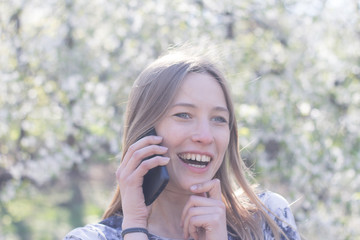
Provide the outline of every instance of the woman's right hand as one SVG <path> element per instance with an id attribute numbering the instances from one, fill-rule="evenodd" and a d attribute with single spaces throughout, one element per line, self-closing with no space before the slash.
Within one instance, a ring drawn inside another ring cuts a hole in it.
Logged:
<path id="1" fill-rule="evenodd" d="M 163 138 L 159 136 L 148 136 L 139 140 L 130 146 L 128 150 L 124 156 L 120 165 L 116 172 L 117 181 L 119 185 L 122 203 L 123 217 L 122 228 L 141 227 L 146 228 L 147 224 L 147 221 L 151 206 L 147 207 L 145 203 L 142 187 L 144 175 L 151 169 L 160 165 L 165 165 L 171 160 L 167 157 L 161 156 L 156 156 L 144 161 L 141 159 L 157 154 L 161 155 L 166 153 L 168 149 L 165 147 L 159 145 Z"/>

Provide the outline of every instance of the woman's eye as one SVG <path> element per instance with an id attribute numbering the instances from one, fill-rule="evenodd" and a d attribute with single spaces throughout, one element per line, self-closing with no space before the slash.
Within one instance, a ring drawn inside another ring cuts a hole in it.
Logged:
<path id="1" fill-rule="evenodd" d="M 174 115 L 178 117 L 180 118 L 187 119 L 191 118 L 189 117 L 191 116 L 187 113 L 178 113 Z"/>
<path id="2" fill-rule="evenodd" d="M 216 122 L 223 123 L 227 123 L 227 121 L 224 117 L 218 116 L 216 117 L 215 117 L 212 119 Z"/>

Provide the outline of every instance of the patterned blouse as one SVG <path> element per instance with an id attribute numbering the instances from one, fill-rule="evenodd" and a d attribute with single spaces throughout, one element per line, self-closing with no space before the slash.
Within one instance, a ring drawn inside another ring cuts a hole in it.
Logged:
<path id="1" fill-rule="evenodd" d="M 114 215 L 96 224 L 90 224 L 83 227 L 77 228 L 68 233 L 63 240 L 121 240 L 122 224 L 122 217 L 120 216 Z M 267 191 L 259 195 L 259 197 L 264 204 L 273 214 L 268 213 L 283 231 L 290 240 L 300 240 L 300 236 L 297 230 L 294 218 L 287 201 L 281 196 L 275 193 Z M 274 238 L 269 226 L 266 222 L 263 222 L 262 227 L 264 238 L 264 240 L 273 240 Z M 157 236 L 150 233 L 149 236 L 149 240 L 170 240 L 172 239 Z M 228 240 L 239 240 L 241 239 L 233 237 L 229 233 Z M 286 239 L 283 235 L 280 239 L 284 240 Z"/>

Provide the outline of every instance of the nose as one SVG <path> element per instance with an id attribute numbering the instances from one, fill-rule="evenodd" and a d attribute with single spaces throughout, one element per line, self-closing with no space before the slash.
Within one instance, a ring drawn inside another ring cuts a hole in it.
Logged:
<path id="1" fill-rule="evenodd" d="M 210 144 L 214 141 L 214 137 L 212 132 L 211 127 L 209 122 L 205 120 L 198 122 L 198 124 L 196 124 L 194 131 L 192 135 L 192 141 L 204 144 Z"/>

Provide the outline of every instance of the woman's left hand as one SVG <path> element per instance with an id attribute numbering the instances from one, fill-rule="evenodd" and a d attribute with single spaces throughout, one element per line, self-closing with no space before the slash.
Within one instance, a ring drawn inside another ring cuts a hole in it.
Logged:
<path id="1" fill-rule="evenodd" d="M 225 205 L 222 201 L 221 188 L 219 179 L 215 179 L 199 184 L 197 184 L 191 187 L 191 190 L 194 194 L 189 199 L 184 208 L 182 215 L 182 223 L 185 239 L 191 237 L 197 240 L 223 240 L 227 239 L 226 214 L 226 209 Z"/>

